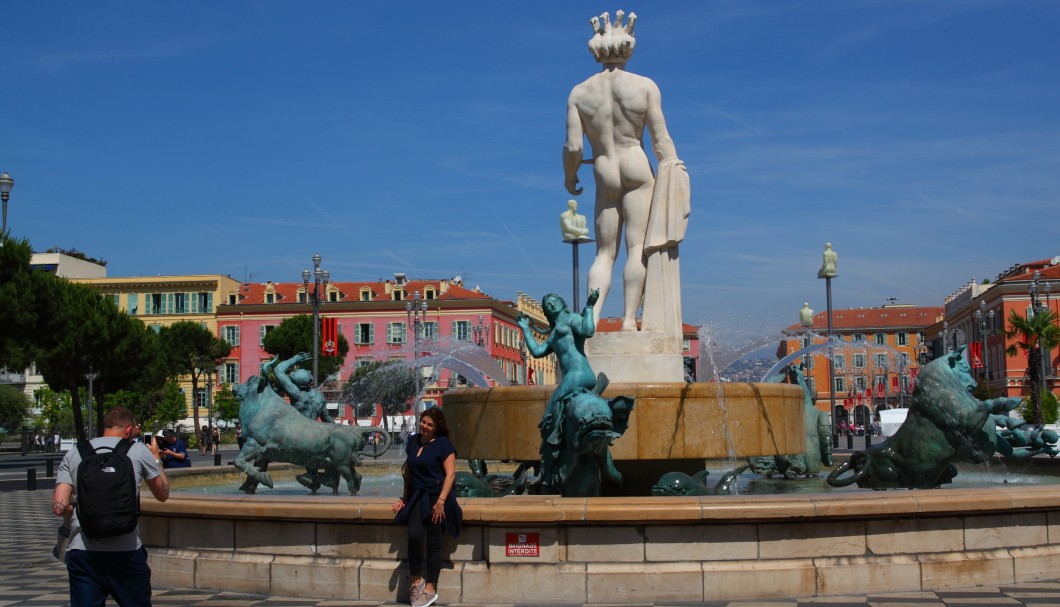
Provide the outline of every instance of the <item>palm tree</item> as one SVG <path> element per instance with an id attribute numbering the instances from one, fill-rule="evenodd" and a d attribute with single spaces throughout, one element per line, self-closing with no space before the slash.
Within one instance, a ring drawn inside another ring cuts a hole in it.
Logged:
<path id="1" fill-rule="evenodd" d="M 1042 375 L 1041 357 L 1043 352 L 1048 351 L 1060 345 L 1060 327 L 1056 326 L 1057 315 L 1050 310 L 1029 313 L 1027 317 L 1021 316 L 1013 309 L 1008 320 L 1009 329 L 1004 332 L 1007 337 L 1017 341 L 1006 349 L 1007 356 L 1013 357 L 1022 352 L 1027 356 L 1027 374 L 1030 386 L 1030 393 L 1033 415 L 1033 423 L 1040 425 L 1044 422 L 1041 399 L 1044 382 Z"/>

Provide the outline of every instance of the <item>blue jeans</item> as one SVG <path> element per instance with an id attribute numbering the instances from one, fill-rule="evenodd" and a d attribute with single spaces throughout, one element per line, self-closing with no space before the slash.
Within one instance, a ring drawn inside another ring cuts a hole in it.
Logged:
<path id="1" fill-rule="evenodd" d="M 66 559 L 69 575 L 71 607 L 103 607 L 108 595 L 112 596 L 120 607 L 151 606 L 151 571 L 147 563 L 147 550 L 142 547 L 136 551 L 122 552 L 111 552 L 72 550 L 67 552 Z"/>

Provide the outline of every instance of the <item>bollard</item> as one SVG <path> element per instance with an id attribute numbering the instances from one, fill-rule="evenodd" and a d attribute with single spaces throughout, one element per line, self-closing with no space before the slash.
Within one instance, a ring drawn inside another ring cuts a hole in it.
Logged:
<path id="1" fill-rule="evenodd" d="M 868 431 L 867 431 L 864 436 L 865 436 L 865 447 L 867 448 L 871 446 L 872 444 L 872 433 Z"/>
<path id="2" fill-rule="evenodd" d="M 218 452 L 214 454 L 214 466 L 220 466 L 221 464 L 221 454 L 222 453 Z"/>
<path id="3" fill-rule="evenodd" d="M 27 468 L 27 491 L 34 491 L 37 489 L 36 476 L 36 472 L 35 468 Z"/>
<path id="4" fill-rule="evenodd" d="M 847 449 L 853 450 L 854 446 L 853 445 L 853 433 L 849 433 L 846 435 L 847 439 Z"/>
<path id="5" fill-rule="evenodd" d="M 54 470 L 55 462 L 54 458 L 46 458 L 46 477 L 50 478 L 54 476 Z"/>
<path id="6" fill-rule="evenodd" d="M 834 433 L 832 435 L 832 445 L 833 449 L 838 449 L 839 445 L 839 438 L 838 434 Z"/>

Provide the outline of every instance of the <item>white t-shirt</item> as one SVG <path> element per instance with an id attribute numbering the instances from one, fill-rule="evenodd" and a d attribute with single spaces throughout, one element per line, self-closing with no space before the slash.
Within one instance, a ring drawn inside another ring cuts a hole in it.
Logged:
<path id="1" fill-rule="evenodd" d="M 110 551 L 133 551 L 139 549 L 141 545 L 137 530 L 116 537 L 95 539 L 86 537 L 81 531 L 75 510 L 72 516 L 69 550 Z M 150 450 L 141 442 L 135 442 L 127 454 L 133 463 L 138 495 L 141 483 L 144 479 L 151 480 L 160 475 L 159 466 Z M 81 461 L 80 453 L 75 443 L 64 457 L 58 469 L 56 482 L 68 484 L 74 487 L 73 501 L 77 500 L 77 468 Z M 121 439 L 117 437 L 97 437 L 90 441 L 93 448 L 106 447 L 114 448 Z"/>

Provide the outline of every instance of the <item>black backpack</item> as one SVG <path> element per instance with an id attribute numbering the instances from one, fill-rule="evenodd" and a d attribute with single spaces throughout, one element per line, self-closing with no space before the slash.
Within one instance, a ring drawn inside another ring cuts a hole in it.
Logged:
<path id="1" fill-rule="evenodd" d="M 80 527 L 89 538 L 108 538 L 128 533 L 136 529 L 139 515 L 139 500 L 133 463 L 128 453 L 134 442 L 128 439 L 121 439 L 113 449 L 103 446 L 95 450 L 87 440 L 78 441 L 77 446 L 81 459 L 77 473 L 77 499 L 76 508 Z"/>

